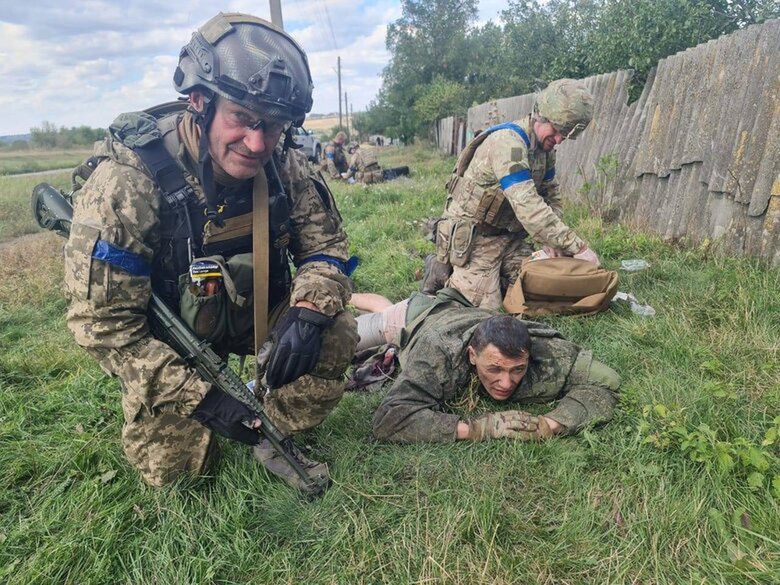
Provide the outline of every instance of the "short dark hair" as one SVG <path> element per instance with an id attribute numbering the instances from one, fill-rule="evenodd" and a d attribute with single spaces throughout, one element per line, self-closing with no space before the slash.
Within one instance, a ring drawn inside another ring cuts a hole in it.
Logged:
<path id="1" fill-rule="evenodd" d="M 530 352 L 531 341 L 527 326 L 510 315 L 497 315 L 489 318 L 481 322 L 477 327 L 469 343 L 474 350 L 479 353 L 492 343 L 506 358 L 520 358 L 525 352 Z"/>

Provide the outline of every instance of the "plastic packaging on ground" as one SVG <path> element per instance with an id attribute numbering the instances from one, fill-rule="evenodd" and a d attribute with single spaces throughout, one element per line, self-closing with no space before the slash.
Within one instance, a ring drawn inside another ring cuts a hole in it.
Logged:
<path id="1" fill-rule="evenodd" d="M 639 303 L 635 296 L 630 293 L 626 293 L 619 290 L 612 299 L 611 303 L 628 303 L 632 312 L 643 317 L 650 317 L 655 316 L 656 312 L 652 306 Z"/>
<path id="2" fill-rule="evenodd" d="M 629 272 L 637 272 L 649 268 L 650 264 L 646 261 L 642 259 L 630 259 L 626 260 L 622 260 L 621 263 L 620 269 Z"/>

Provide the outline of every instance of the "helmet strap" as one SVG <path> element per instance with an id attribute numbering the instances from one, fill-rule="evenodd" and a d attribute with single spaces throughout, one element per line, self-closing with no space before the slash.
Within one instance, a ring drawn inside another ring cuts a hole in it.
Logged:
<path id="1" fill-rule="evenodd" d="M 198 176 L 204 191 L 207 208 L 206 213 L 208 220 L 218 227 L 223 227 L 224 223 L 217 209 L 217 200 L 216 185 L 214 179 L 213 163 L 209 149 L 208 136 L 208 130 L 215 114 L 215 104 L 213 100 L 209 100 L 205 104 L 203 112 L 198 112 L 194 115 L 195 121 L 200 129 L 199 152 L 197 170 Z"/>
<path id="2" fill-rule="evenodd" d="M 293 130 L 293 126 L 291 124 L 285 132 L 283 144 L 282 149 L 284 154 L 286 154 L 288 149 L 300 149 L 303 145 L 296 143 L 293 138 L 292 134 Z"/>

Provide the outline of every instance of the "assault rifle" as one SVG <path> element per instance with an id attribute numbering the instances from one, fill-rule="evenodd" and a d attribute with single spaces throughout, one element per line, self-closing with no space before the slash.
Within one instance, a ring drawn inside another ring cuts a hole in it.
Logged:
<path id="1" fill-rule="evenodd" d="M 285 438 L 265 414 L 261 403 L 226 362 L 221 359 L 208 343 L 198 338 L 184 322 L 166 304 L 160 297 L 152 293 L 148 307 L 147 316 L 152 334 L 175 350 L 190 367 L 194 368 L 202 378 L 250 408 L 262 422 L 258 432 L 267 438 L 276 451 L 290 464 L 303 482 L 305 493 L 318 496 L 323 494 L 329 483 L 324 475 L 313 478 L 308 475 L 298 457 L 299 452 L 291 438 Z M 70 234 L 73 212 L 72 201 L 73 193 L 63 193 L 44 182 L 33 188 L 32 201 L 32 212 L 39 226 L 67 238 Z"/>

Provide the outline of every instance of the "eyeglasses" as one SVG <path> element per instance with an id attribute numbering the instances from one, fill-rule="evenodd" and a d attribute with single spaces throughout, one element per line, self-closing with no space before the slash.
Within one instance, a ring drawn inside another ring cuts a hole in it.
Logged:
<path id="1" fill-rule="evenodd" d="M 262 130 L 265 135 L 278 135 L 287 130 L 291 126 L 291 121 L 281 121 L 272 119 L 260 118 L 255 118 L 246 112 L 240 111 L 231 111 L 226 113 L 226 118 L 229 125 L 233 128 L 238 128 L 243 127 L 249 131 Z"/>
<path id="2" fill-rule="evenodd" d="M 553 123 L 553 127 L 561 134 L 564 140 L 569 139 L 573 139 L 577 137 L 586 127 L 586 125 L 582 123 L 577 123 L 571 128 L 566 127 L 557 125 L 558 124 Z"/>

